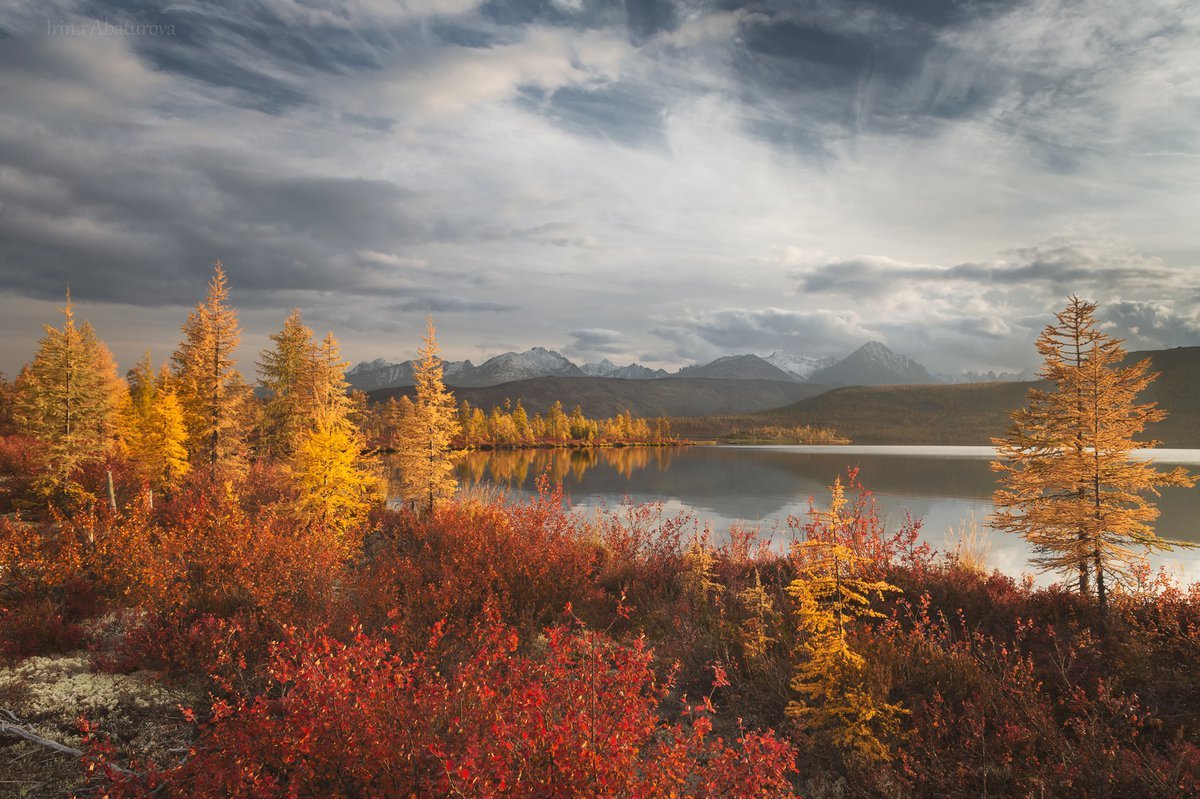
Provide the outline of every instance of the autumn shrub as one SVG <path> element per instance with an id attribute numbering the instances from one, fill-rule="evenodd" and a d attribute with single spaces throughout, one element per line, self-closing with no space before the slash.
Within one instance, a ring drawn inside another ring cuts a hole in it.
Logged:
<path id="1" fill-rule="evenodd" d="M 389 610 L 398 607 L 399 621 L 417 641 L 437 622 L 445 618 L 452 636 L 466 631 L 487 604 L 524 635 L 533 634 L 559 615 L 569 602 L 585 617 L 602 606 L 612 606 L 596 583 L 600 554 L 596 543 L 586 535 L 586 523 L 562 508 L 561 495 L 550 491 L 526 503 L 467 501 L 441 504 L 431 515 L 419 516 L 405 509 L 377 512 L 375 539 L 368 544 L 368 558 L 355 576 L 352 608 L 367 624 L 379 627 L 387 623 Z"/>
<path id="2" fill-rule="evenodd" d="M 0 605 L 0 660 L 19 660 L 30 656 L 71 651 L 79 647 L 84 640 L 84 629 L 77 621 L 73 621 L 61 602 L 48 598 L 39 598 L 10 606 Z"/>
<path id="3" fill-rule="evenodd" d="M 1024 587 L 1007 596 L 1032 617 L 1017 619 L 994 636 L 964 613 L 922 595 L 875 635 L 876 658 L 888 667 L 911 712 L 893 769 L 881 773 L 914 791 L 949 797 L 1101 796 L 1118 797 L 1190 795 L 1200 779 L 1195 743 L 1182 736 L 1178 727 L 1164 724 L 1162 709 L 1144 700 L 1139 691 L 1151 686 L 1131 672 L 1111 640 L 1061 614 L 1074 597 L 1056 588 L 1040 589 Z"/>
<path id="4" fill-rule="evenodd" d="M 228 487 L 199 482 L 158 509 L 154 517 L 155 538 L 147 553 L 147 579 L 139 586 L 134 600 L 143 608 L 167 617 L 193 618 L 208 614 L 226 618 L 247 610 L 261 611 L 284 623 L 294 623 L 323 613 L 343 569 L 345 553 L 339 542 L 320 529 L 300 524 L 288 516 L 285 505 L 265 503 L 245 509 Z"/>
<path id="5" fill-rule="evenodd" d="M 43 468 L 45 455 L 44 446 L 31 436 L 15 435 L 0 436 L 0 514 L 7 514 L 19 510 L 32 508 L 37 497 L 33 486 L 36 478 Z"/>
<path id="6" fill-rule="evenodd" d="M 89 766 L 106 777 L 98 792 L 111 797 L 139 797 L 161 792 L 192 797 L 458 796 L 463 797 L 792 797 L 787 777 L 794 752 L 769 733 L 744 733 L 729 744 L 711 733 L 710 709 L 698 702 L 678 724 L 661 722 L 656 708 L 672 685 L 657 680 L 651 667 L 652 653 L 640 642 L 622 646 L 600 633 L 581 629 L 551 628 L 538 646 L 522 651 L 515 630 L 499 622 L 490 610 L 476 628 L 474 653 L 452 669 L 439 668 L 440 627 L 423 649 L 406 657 L 380 636 L 359 635 L 347 644 L 320 634 L 288 636 L 274 651 L 269 692 L 215 704 L 211 718 L 200 725 L 199 737 L 181 764 L 131 776 L 114 770 L 102 743 L 93 750 Z"/>
<path id="7" fill-rule="evenodd" d="M 31 522 L 13 518 L 0 520 L 0 656 L 17 657 L 68 650 L 79 645 L 83 639 L 81 622 L 100 613 L 106 606 L 105 587 L 94 580 L 90 567 L 95 561 L 94 548 L 77 531 L 61 521 Z"/>

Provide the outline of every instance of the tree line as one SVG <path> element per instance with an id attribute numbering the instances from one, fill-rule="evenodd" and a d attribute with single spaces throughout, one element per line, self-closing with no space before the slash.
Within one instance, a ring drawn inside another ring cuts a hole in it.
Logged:
<path id="1" fill-rule="evenodd" d="M 568 415 L 561 401 L 554 401 L 544 417 L 539 411 L 530 415 L 519 398 L 514 406 L 510 399 L 486 412 L 465 400 L 458 404 L 455 415 L 458 422 L 450 443 L 457 449 L 538 448 L 622 445 L 659 445 L 677 443 L 669 420 L 637 418 L 627 410 L 614 417 L 598 419 L 587 417 L 577 404 Z M 388 398 L 380 409 L 378 443 L 386 449 L 399 449 L 403 440 L 407 417 L 413 413 L 415 403 L 406 396 Z"/>

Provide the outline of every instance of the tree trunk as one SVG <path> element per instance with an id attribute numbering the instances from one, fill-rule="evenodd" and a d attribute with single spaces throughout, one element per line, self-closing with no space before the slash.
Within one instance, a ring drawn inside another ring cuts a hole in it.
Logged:
<path id="1" fill-rule="evenodd" d="M 1106 618 L 1107 608 L 1107 597 L 1103 566 L 1102 556 L 1098 546 L 1094 551 L 1093 556 L 1096 575 L 1097 596 L 1100 615 L 1102 622 Z"/>

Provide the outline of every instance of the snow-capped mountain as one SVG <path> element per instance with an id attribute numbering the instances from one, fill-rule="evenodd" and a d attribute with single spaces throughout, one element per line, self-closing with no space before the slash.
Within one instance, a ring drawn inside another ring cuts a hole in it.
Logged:
<path id="1" fill-rule="evenodd" d="M 685 367 L 672 374 L 635 363 L 619 366 L 606 359 L 580 367 L 556 351 L 537 346 L 523 352 L 508 352 L 492 357 L 477 366 L 468 361 L 446 361 L 443 365 L 446 385 L 464 387 L 482 387 L 541 377 L 587 377 L 647 380 L 675 377 L 690 377 L 715 379 L 797 381 L 831 385 L 873 385 L 940 382 L 918 362 L 894 352 L 879 342 L 870 342 L 840 361 L 827 357 L 816 357 L 777 351 L 765 356 L 749 354 L 724 356 L 709 363 Z M 360 363 L 347 372 L 347 380 L 355 388 L 363 391 L 413 385 L 412 360 L 398 363 L 378 359 Z M 995 379 L 980 375 L 979 380 Z"/>
<path id="2" fill-rule="evenodd" d="M 449 384 L 463 386 L 485 386 L 537 377 L 554 376 L 584 376 L 583 372 L 572 362 L 557 352 L 540 347 L 534 347 L 521 353 L 508 352 L 492 357 L 477 367 L 464 371 L 452 380 L 446 380 Z"/>
<path id="3" fill-rule="evenodd" d="M 588 376 L 630 379 L 655 379 L 665 377 L 669 374 L 663 369 L 652 369 L 637 363 L 632 363 L 625 366 L 618 366 L 606 358 L 597 363 L 585 363 L 580 368 L 583 373 Z"/>
<path id="4" fill-rule="evenodd" d="M 815 371 L 834 365 L 837 360 L 831 357 L 815 357 L 803 355 L 798 355 L 781 351 L 775 351 L 769 355 L 759 356 L 765 361 L 773 365 L 797 379 L 806 381 Z"/>
<path id="5" fill-rule="evenodd" d="M 812 373 L 809 378 L 811 382 L 836 386 L 867 385 L 926 384 L 938 382 L 923 365 L 906 356 L 896 353 L 881 343 L 873 340 L 864 345 L 841 361 Z"/>
<path id="6" fill-rule="evenodd" d="M 367 391 L 382 388 L 413 385 L 413 360 L 396 363 L 377 358 L 369 362 L 361 362 L 346 372 L 347 382 L 356 390 Z M 443 374 L 447 382 L 453 382 L 453 377 L 475 368 L 469 360 L 463 361 L 443 361 Z"/>

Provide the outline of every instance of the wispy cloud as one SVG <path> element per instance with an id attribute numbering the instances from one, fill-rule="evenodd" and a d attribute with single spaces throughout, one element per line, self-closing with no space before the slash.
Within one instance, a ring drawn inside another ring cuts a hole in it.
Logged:
<path id="1" fill-rule="evenodd" d="M 178 327 L 162 309 L 196 301 L 216 257 L 227 262 L 252 343 L 264 338 L 294 304 L 337 330 L 350 357 L 395 356 L 433 310 L 450 356 L 541 344 L 585 356 L 643 357 L 665 367 L 731 352 L 782 349 L 836 355 L 879 337 L 938 368 L 1018 368 L 1028 364 L 1030 338 L 1070 291 L 1104 302 L 1112 328 L 1142 344 L 1200 343 L 1196 333 L 1200 159 L 1200 34 L 1187 0 L 1144 3 L 1008 0 L 992 3 L 628 3 L 445 0 L 401 3 L 349 0 L 320 9 L 290 0 L 245 4 L 184 0 L 164 6 L 138 2 L 49 0 L 0 10 L 0 313 L 6 319 L 0 368 L 12 372 L 29 354 L 38 329 L 10 331 L 32 306 L 51 309 L 68 281 L 127 361 L 149 342 L 173 342 Z M 99 20 L 155 26 L 171 35 L 64 35 L 65 27 Z"/>

